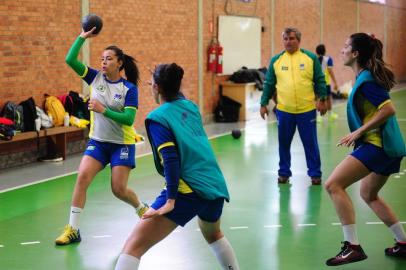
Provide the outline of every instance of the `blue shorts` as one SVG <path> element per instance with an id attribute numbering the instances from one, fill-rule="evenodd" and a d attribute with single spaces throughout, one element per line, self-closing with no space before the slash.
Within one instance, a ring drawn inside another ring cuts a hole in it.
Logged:
<path id="1" fill-rule="evenodd" d="M 364 143 L 355 149 L 351 154 L 354 157 L 362 162 L 370 171 L 380 175 L 387 176 L 391 174 L 399 172 L 400 168 L 400 164 L 403 157 L 394 158 L 388 157 L 382 148 L 369 143 Z"/>
<path id="2" fill-rule="evenodd" d="M 102 163 L 103 167 L 110 163 L 110 167 L 119 166 L 126 166 L 131 168 L 135 168 L 135 144 L 126 145 L 124 144 L 117 144 L 106 142 L 101 142 L 91 139 L 87 142 L 87 147 L 84 154 L 92 157 Z"/>
<path id="3" fill-rule="evenodd" d="M 331 85 L 326 85 L 326 89 L 327 95 L 328 96 L 332 95 L 331 89 Z"/>
<path id="4" fill-rule="evenodd" d="M 213 200 L 206 200 L 198 197 L 196 193 L 192 192 L 187 194 L 178 193 L 175 204 L 175 208 L 170 212 L 164 215 L 169 219 L 182 227 L 197 215 L 201 220 L 208 222 L 216 222 L 221 216 L 224 203 L 224 198 L 220 198 Z M 152 208 L 156 210 L 162 207 L 166 203 L 167 197 L 166 193 L 166 189 L 164 189 L 151 206 Z"/>

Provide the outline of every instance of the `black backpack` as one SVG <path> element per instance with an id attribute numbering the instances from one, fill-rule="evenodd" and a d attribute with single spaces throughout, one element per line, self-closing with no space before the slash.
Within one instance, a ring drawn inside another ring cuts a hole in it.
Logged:
<path id="1" fill-rule="evenodd" d="M 74 91 L 70 91 L 69 94 L 69 96 L 72 100 L 72 114 L 80 119 L 83 119 L 90 120 L 90 113 L 88 107 L 88 103 L 84 101 L 82 97 L 78 93 Z"/>
<path id="2" fill-rule="evenodd" d="M 256 88 L 261 91 L 263 90 L 263 84 L 265 80 L 265 75 L 263 71 L 263 68 L 262 70 L 256 69 L 249 69 L 245 67 L 242 67 L 242 68 L 233 73 L 230 77 L 229 80 L 236 83 L 245 83 L 252 82 L 256 83 Z"/>
<path id="3" fill-rule="evenodd" d="M 239 113 L 241 105 L 242 104 L 226 96 L 221 95 L 218 104 L 215 109 L 214 113 L 216 122 L 237 122 L 239 119 Z"/>
<path id="4" fill-rule="evenodd" d="M 34 99 L 31 96 L 30 98 L 20 103 L 23 109 L 23 117 L 24 127 L 24 131 L 36 131 L 35 124 L 35 119 L 38 118 Z"/>
<path id="5" fill-rule="evenodd" d="M 15 103 L 8 101 L 4 106 L 2 110 L 1 115 L 2 116 L 9 119 L 14 121 L 14 126 L 16 131 L 24 131 L 24 120 L 23 107 L 20 105 L 16 105 Z"/>
<path id="6" fill-rule="evenodd" d="M 11 140 L 14 135 L 14 130 L 12 126 L 6 125 L 4 124 L 0 124 L 0 140 Z"/>

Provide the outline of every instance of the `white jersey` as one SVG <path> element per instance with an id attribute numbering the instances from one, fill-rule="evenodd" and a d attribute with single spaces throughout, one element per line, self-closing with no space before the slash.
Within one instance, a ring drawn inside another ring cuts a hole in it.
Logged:
<path id="1" fill-rule="evenodd" d="M 115 82 L 109 81 L 102 72 L 89 68 L 88 68 L 83 78 L 90 86 L 90 98 L 98 100 L 105 107 L 117 112 L 123 112 L 126 107 L 138 108 L 138 90 L 135 85 L 122 78 Z M 89 137 L 94 140 L 119 144 L 135 144 L 135 131 L 133 126 L 123 125 L 107 117 L 100 113 L 91 112 L 90 119 L 91 120 Z"/>

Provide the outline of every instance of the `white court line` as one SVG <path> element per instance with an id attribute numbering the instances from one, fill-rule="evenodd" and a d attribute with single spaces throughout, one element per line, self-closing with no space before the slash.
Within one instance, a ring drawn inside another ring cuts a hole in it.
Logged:
<path id="1" fill-rule="evenodd" d="M 381 225 L 385 223 L 382 222 L 366 222 L 367 225 Z"/>
<path id="2" fill-rule="evenodd" d="M 246 229 L 248 229 L 248 226 L 238 226 L 234 227 L 230 227 L 231 230 Z"/>
<path id="3" fill-rule="evenodd" d="M 40 241 L 34 241 L 32 242 L 25 242 L 19 243 L 22 245 L 27 245 L 40 244 Z"/>
<path id="4" fill-rule="evenodd" d="M 97 236 L 93 236 L 93 238 L 109 238 L 113 236 L 111 235 L 101 235 Z"/>
<path id="5" fill-rule="evenodd" d="M 0 245 L 0 248 L 3 248 L 4 246 L 5 245 Z"/>
<path id="6" fill-rule="evenodd" d="M 399 172 L 400 175 L 404 175 L 406 173 L 402 172 Z"/>
<path id="7" fill-rule="evenodd" d="M 297 224 L 298 227 L 314 226 L 317 226 L 317 224 Z"/>
<path id="8" fill-rule="evenodd" d="M 401 221 L 398 223 L 405 224 L 406 224 L 406 221 Z"/>
<path id="9" fill-rule="evenodd" d="M 331 223 L 331 225 L 336 226 L 340 226 L 342 224 L 340 223 Z"/>
<path id="10" fill-rule="evenodd" d="M 36 181 L 34 182 L 21 185 L 6 189 L 0 190 L 0 194 L 3 193 L 14 190 L 37 184 L 50 181 L 53 180 L 63 177 L 75 174 L 78 172 L 76 171 L 74 172 L 68 173 L 52 177 L 41 180 Z"/>
<path id="11" fill-rule="evenodd" d="M 264 225 L 264 228 L 278 228 L 282 227 L 282 225 Z"/>
<path id="12" fill-rule="evenodd" d="M 395 175 L 394 178 L 400 178 L 400 175 Z"/>

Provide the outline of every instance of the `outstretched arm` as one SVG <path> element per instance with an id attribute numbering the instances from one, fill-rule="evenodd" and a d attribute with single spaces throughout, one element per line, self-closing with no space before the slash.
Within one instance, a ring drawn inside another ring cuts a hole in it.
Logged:
<path id="1" fill-rule="evenodd" d="M 78 75 L 82 77 L 85 75 L 86 67 L 84 64 L 77 59 L 81 48 L 86 39 L 94 36 L 93 31 L 97 28 L 93 27 L 90 31 L 86 32 L 82 31 L 82 32 L 75 41 L 68 52 L 67 57 L 66 55 L 65 61 Z"/>

